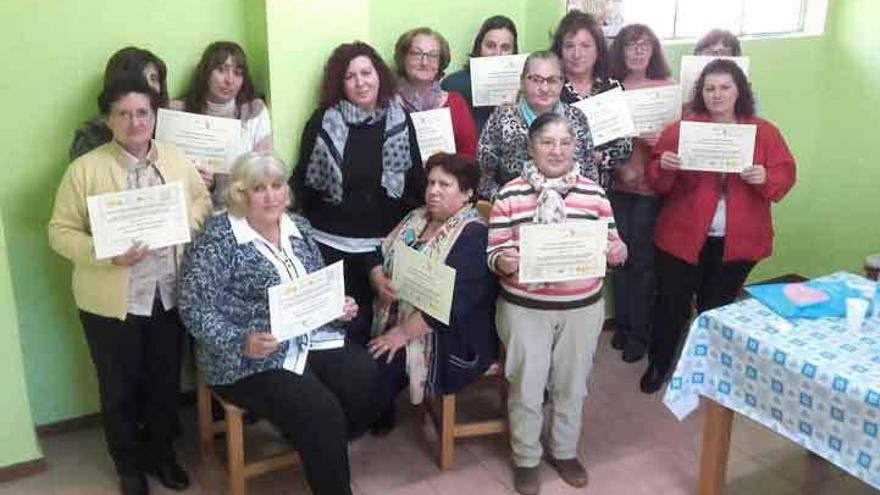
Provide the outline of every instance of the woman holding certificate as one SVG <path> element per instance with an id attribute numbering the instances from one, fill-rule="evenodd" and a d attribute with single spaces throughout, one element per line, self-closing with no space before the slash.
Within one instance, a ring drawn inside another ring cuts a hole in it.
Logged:
<path id="1" fill-rule="evenodd" d="M 572 104 L 615 88 L 622 88 L 619 81 L 607 77 L 608 62 L 606 44 L 601 27 L 593 16 L 573 9 L 562 18 L 553 37 L 551 50 L 559 56 L 562 61 L 565 80 L 559 97 L 564 103 Z M 618 138 L 595 148 L 593 152 L 593 160 L 598 170 L 599 178 L 598 182 L 604 189 L 609 190 L 614 179 L 614 171 L 628 159 L 632 149 L 631 138 Z"/>
<path id="2" fill-rule="evenodd" d="M 352 320 L 358 309 L 351 298 L 346 298 L 341 319 L 282 342 L 271 332 L 276 314 L 270 315 L 269 289 L 318 271 L 325 266 L 308 221 L 285 211 L 291 200 L 282 161 L 270 152 L 254 152 L 241 156 L 232 168 L 226 194 L 227 212 L 212 218 L 187 253 L 181 278 L 181 316 L 195 339 L 200 376 L 215 392 L 272 423 L 299 452 L 310 488 L 314 494 L 351 494 L 347 439 L 363 431 L 372 419 L 372 402 L 376 371 L 374 362 L 361 346 L 348 344 L 340 324 Z"/>
<path id="3" fill-rule="evenodd" d="M 675 364 L 675 354 L 691 312 L 691 301 L 696 294 L 698 311 L 702 312 L 732 302 L 755 263 L 771 254 L 773 237 L 771 202 L 779 202 L 795 183 L 795 162 L 781 134 L 770 122 L 754 116 L 754 98 L 744 73 L 733 61 L 720 59 L 707 64 L 697 82 L 693 106 L 694 114 L 664 130 L 652 151 L 652 159 L 647 168 L 648 183 L 664 200 L 655 228 L 657 295 L 653 318 L 653 334 L 649 349 L 649 366 L 640 383 L 642 392 L 651 393 L 659 390 Z M 725 155 L 722 164 L 752 163 L 738 172 L 714 171 L 718 155 Z"/>
<path id="4" fill-rule="evenodd" d="M 481 26 L 474 40 L 473 46 L 469 57 L 488 57 L 518 54 L 517 33 L 515 25 L 512 20 L 505 16 L 497 15 L 486 19 Z M 480 134 L 485 124 L 495 107 L 491 106 L 474 107 L 470 72 L 468 63 L 464 68 L 444 78 L 441 84 L 442 89 L 460 94 L 464 97 L 475 120 L 476 132 Z"/>
<path id="5" fill-rule="evenodd" d="M 104 215 L 93 210 L 93 198 L 128 191 L 146 197 L 153 186 L 182 185 L 181 203 L 167 202 L 155 205 L 164 210 L 186 209 L 188 218 L 178 217 L 193 232 L 198 231 L 210 211 L 210 198 L 193 166 L 175 147 L 152 140 L 159 96 L 140 78 L 111 81 L 104 89 L 98 102 L 114 140 L 79 157 L 70 165 L 58 189 L 48 231 L 51 248 L 74 263 L 73 290 L 99 384 L 101 411 L 107 445 L 120 479 L 120 487 L 123 494 L 147 494 L 146 472 L 155 475 L 164 486 L 177 490 L 185 489 L 189 483 L 187 474 L 177 463 L 172 446 L 179 386 L 180 354 L 184 330 L 177 312 L 177 268 L 184 251 L 178 244 L 154 249 L 137 241 L 121 254 L 108 258 L 96 259 L 97 235 L 93 219 Z M 125 218 L 158 219 L 158 215 L 130 206 L 114 220 L 124 222 Z M 142 225 L 129 223 L 118 228 L 132 230 Z"/>
<path id="6" fill-rule="evenodd" d="M 537 117 L 549 113 L 561 115 L 569 121 L 574 137 L 573 153 L 582 175 L 592 180 L 597 180 L 598 176 L 592 155 L 592 138 L 587 120 L 581 111 L 559 100 L 563 79 L 560 58 L 552 51 L 538 51 L 530 54 L 526 60 L 520 79 L 521 83 L 520 95 L 516 104 L 498 106 L 490 117 L 480 137 L 478 149 L 478 160 L 480 171 L 479 197 L 491 201 L 503 185 L 521 175 L 523 164 L 529 160 L 528 137 L 530 127 Z"/>
<path id="7" fill-rule="evenodd" d="M 513 455 L 515 489 L 522 494 L 537 494 L 540 488 L 539 467 L 543 453 L 540 441 L 545 390 L 549 391 L 553 407 L 548 460 L 567 484 L 578 487 L 587 484 L 587 473 L 576 457 L 586 385 L 603 321 L 602 276 L 581 274 L 604 273 L 604 264 L 619 265 L 625 261 L 627 250 L 616 231 L 611 207 L 601 187 L 581 174 L 575 161 L 576 135 L 566 117 L 553 113 L 546 113 L 536 118 L 529 129 L 528 150 L 533 159 L 524 163 L 521 176 L 507 183 L 497 194 L 490 216 L 487 265 L 501 278 L 501 291 L 496 303 L 496 322 L 499 335 L 506 348 L 505 374 L 510 386 L 508 405 Z M 589 242 L 589 249 L 569 248 L 575 243 L 562 240 L 543 260 L 546 274 L 565 273 L 573 276 L 557 277 L 551 275 L 538 282 L 522 282 L 531 270 L 520 261 L 528 261 L 524 251 L 536 247 L 524 244 L 524 229 L 551 228 L 556 238 L 562 239 L 566 232 L 585 229 L 595 234 L 576 240 Z"/>
<path id="8" fill-rule="evenodd" d="M 358 318 L 349 329 L 349 337 L 364 346 L 369 339 L 372 316 L 372 292 L 369 281 L 372 255 L 383 239 L 409 211 L 424 204 L 425 174 L 412 121 L 396 97 L 395 77 L 372 47 L 362 42 L 338 45 L 325 65 L 320 106 L 308 121 L 302 135 L 299 162 L 290 180 L 300 212 L 314 225 L 314 236 L 327 263 L 345 259 L 346 292 L 356 299 L 360 307 Z"/>
<path id="9" fill-rule="evenodd" d="M 394 56 L 398 77 L 398 93 L 406 110 L 410 112 L 421 112 L 447 107 L 451 118 L 456 152 L 475 160 L 476 155 L 477 133 L 468 103 L 459 93 L 442 90 L 439 81 L 448 65 L 450 58 L 449 44 L 443 36 L 427 27 L 423 27 L 411 30 L 401 35 L 395 46 Z"/>
<path id="10" fill-rule="evenodd" d="M 654 223 L 661 203 L 645 179 L 645 167 L 650 160 L 650 149 L 658 141 L 660 126 L 656 131 L 652 129 L 633 139 L 633 152 L 622 166 L 617 169 L 611 197 L 618 232 L 628 247 L 629 255 L 626 264 L 614 273 L 615 329 L 612 347 L 623 350 L 622 359 L 626 362 L 636 362 L 644 356 L 650 337 L 650 319 L 654 290 L 654 250 L 653 239 Z M 657 37 L 646 25 L 632 24 L 621 29 L 610 50 L 609 63 L 612 77 L 622 81 L 628 92 L 671 85 L 670 72 Z M 657 93 L 657 98 L 679 94 L 677 88 L 670 88 L 674 93 Z M 680 98 L 671 98 L 669 103 L 680 108 Z"/>
<path id="11" fill-rule="evenodd" d="M 164 62 L 150 51 L 130 46 L 119 50 L 111 56 L 106 65 L 102 82 L 105 87 L 117 79 L 143 77 L 145 81 L 159 96 L 159 107 L 165 107 L 168 102 L 168 96 L 166 80 L 167 70 Z M 69 152 L 70 161 L 80 156 L 112 140 L 113 135 L 102 115 L 85 123 L 76 131 Z"/>
<path id="12" fill-rule="evenodd" d="M 173 100 L 170 105 L 172 109 L 213 116 L 241 120 L 241 125 L 238 155 L 253 151 L 271 151 L 273 147 L 271 122 L 268 109 L 264 101 L 259 98 L 249 72 L 246 56 L 242 48 L 237 43 L 225 41 L 211 43 L 204 51 L 196 69 L 189 87 L 182 100 Z M 211 187 L 215 207 L 222 207 L 223 192 L 228 182 L 228 175 L 224 173 L 213 174 L 209 171 L 199 170 Z"/>
<path id="13" fill-rule="evenodd" d="M 424 394 L 451 394 L 480 377 L 497 357 L 497 338 L 493 321 L 494 279 L 486 264 L 487 227 L 474 206 L 479 173 L 471 159 L 459 154 L 437 153 L 427 160 L 428 184 L 425 194 L 426 206 L 410 212 L 384 240 L 371 273 L 371 281 L 377 296 L 373 327 L 375 335 L 368 348 L 379 361 L 380 383 L 377 401 L 384 412 L 373 430 L 377 433 L 387 432 L 394 425 L 394 398 L 408 381 L 411 403 L 420 404 Z M 452 300 L 447 322 L 418 309 L 409 301 L 400 298 L 390 282 L 401 249 L 412 249 L 424 256 L 455 270 L 454 285 L 446 288 Z"/>

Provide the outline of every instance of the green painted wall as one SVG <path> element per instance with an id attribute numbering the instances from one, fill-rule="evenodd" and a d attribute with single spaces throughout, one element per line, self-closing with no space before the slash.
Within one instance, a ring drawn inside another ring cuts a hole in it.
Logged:
<path id="1" fill-rule="evenodd" d="M 224 38 L 246 43 L 246 27 L 241 20 L 247 0 L 158 0 L 147 2 L 79 1 L 75 7 L 65 1 L 26 2 L 17 0 L 0 2 L 0 29 L 5 55 L 2 105 L 11 117 L 0 121 L 6 187 L 0 188 L 0 209 L 3 213 L 29 394 L 35 424 L 44 424 L 95 412 L 97 401 L 94 375 L 71 295 L 69 263 L 51 252 L 47 244 L 46 227 L 54 199 L 54 193 L 68 163 L 67 152 L 74 129 L 97 112 L 95 101 L 104 65 L 110 54 L 126 44 L 149 48 L 165 60 L 170 70 L 171 95 L 177 95 L 183 88 L 204 47 L 213 40 Z"/>
<path id="2" fill-rule="evenodd" d="M 171 94 L 176 96 L 182 91 L 204 46 L 215 39 L 230 39 L 245 44 L 259 89 L 270 93 L 277 152 L 292 163 L 303 124 L 315 107 L 322 66 L 333 46 L 358 38 L 372 43 L 388 56 L 398 35 L 407 28 L 427 24 L 446 34 L 453 48 L 453 69 L 463 61 L 482 18 L 497 13 L 507 14 L 519 25 L 523 51 L 546 48 L 549 34 L 562 12 L 561 0 L 454 0 L 439 3 L 422 0 L 338 0 L 330 3 L 311 0 L 159 0 L 144 4 L 83 0 L 72 10 L 67 2 L 52 0 L 38 4 L 18 1 L 0 2 L 0 28 L 8 56 L 1 100 L 16 118 L 0 122 L 7 185 L 0 193 L 27 386 L 35 424 L 44 424 L 95 412 L 97 399 L 92 370 L 70 292 L 70 266 L 48 250 L 45 229 L 57 185 L 67 164 L 67 149 L 73 128 L 96 112 L 94 102 L 104 61 L 116 49 L 129 43 L 150 48 L 165 59 L 171 71 Z M 747 41 L 744 48 L 753 59 L 753 79 L 764 115 L 781 127 L 799 162 L 799 183 L 789 197 L 774 210 L 778 234 L 776 255 L 756 269 L 755 278 L 794 271 L 812 276 L 838 269 L 858 270 L 865 253 L 880 250 L 876 213 L 878 209 L 877 172 L 869 168 L 871 124 L 878 120 L 880 87 L 878 54 L 870 48 L 880 45 L 880 38 L 870 21 L 880 16 L 880 4 L 869 0 L 832 1 L 826 37 Z M 667 47 L 674 66 L 690 45 Z M 175 21 L 187 29 L 156 29 Z M 0 357 L 8 361 L 9 345 Z"/>
<path id="3" fill-rule="evenodd" d="M 36 440 L 25 379 L 19 332 L 19 327 L 14 295 L 7 256 L 7 245 L 2 222 L 0 219 L 0 349 L 3 349 L 0 361 L 0 389 L 4 400 L 3 413 L 0 418 L 0 466 L 12 465 L 40 458 L 42 455 Z"/>

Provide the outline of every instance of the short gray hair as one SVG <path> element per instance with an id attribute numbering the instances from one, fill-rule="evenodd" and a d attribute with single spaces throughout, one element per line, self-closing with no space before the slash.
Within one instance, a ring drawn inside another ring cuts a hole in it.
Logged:
<path id="1" fill-rule="evenodd" d="M 237 159 L 231 168 L 228 187 L 222 194 L 230 214 L 237 217 L 245 217 L 248 210 L 248 202 L 246 191 L 261 183 L 271 182 L 280 179 L 287 191 L 287 207 L 291 202 L 291 195 L 285 179 L 286 174 L 284 162 L 274 153 L 270 151 L 257 151 L 244 154 Z"/>

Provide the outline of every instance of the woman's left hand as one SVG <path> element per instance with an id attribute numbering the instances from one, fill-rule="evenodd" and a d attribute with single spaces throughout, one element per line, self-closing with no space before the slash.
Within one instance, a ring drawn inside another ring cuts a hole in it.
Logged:
<path id="1" fill-rule="evenodd" d="M 624 264 L 627 258 L 628 252 L 627 246 L 621 239 L 616 242 L 609 243 L 609 244 L 606 250 L 606 257 L 608 265 L 613 266 L 619 266 Z"/>
<path id="2" fill-rule="evenodd" d="M 388 356 L 385 362 L 390 363 L 393 359 L 397 351 L 408 343 L 408 337 L 400 326 L 395 326 L 382 335 L 371 340 L 368 344 L 368 349 L 374 359 L 378 359 L 387 352 Z"/>
<path id="3" fill-rule="evenodd" d="M 745 182 L 752 185 L 763 185 L 766 181 L 766 168 L 762 165 L 754 165 L 744 170 L 740 174 L 741 179 Z"/>
<path id="4" fill-rule="evenodd" d="M 349 296 L 345 296 L 345 300 L 343 309 L 345 313 L 337 319 L 337 322 L 343 323 L 347 323 L 352 321 L 357 315 L 359 307 L 357 303 L 353 298 Z"/>

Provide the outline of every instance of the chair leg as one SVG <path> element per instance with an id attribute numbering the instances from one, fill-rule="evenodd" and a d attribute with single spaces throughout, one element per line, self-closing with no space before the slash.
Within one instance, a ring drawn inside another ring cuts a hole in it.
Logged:
<path id="1" fill-rule="evenodd" d="M 441 403 L 440 462 L 440 466 L 441 470 L 448 470 L 452 468 L 454 453 L 454 448 L 456 417 L 456 403 L 455 394 L 446 394 L 442 396 Z"/>
<path id="2" fill-rule="evenodd" d="M 200 383 L 197 387 L 197 408 L 199 432 L 202 452 L 208 459 L 213 460 L 215 453 L 212 426 L 213 419 L 211 412 L 212 399 L 210 391 L 206 385 Z"/>
<path id="3" fill-rule="evenodd" d="M 245 495 L 244 462 L 243 428 L 242 419 L 242 415 L 240 411 L 227 408 L 225 412 L 226 416 L 227 428 L 226 436 L 227 444 L 227 460 L 230 495 Z"/>

